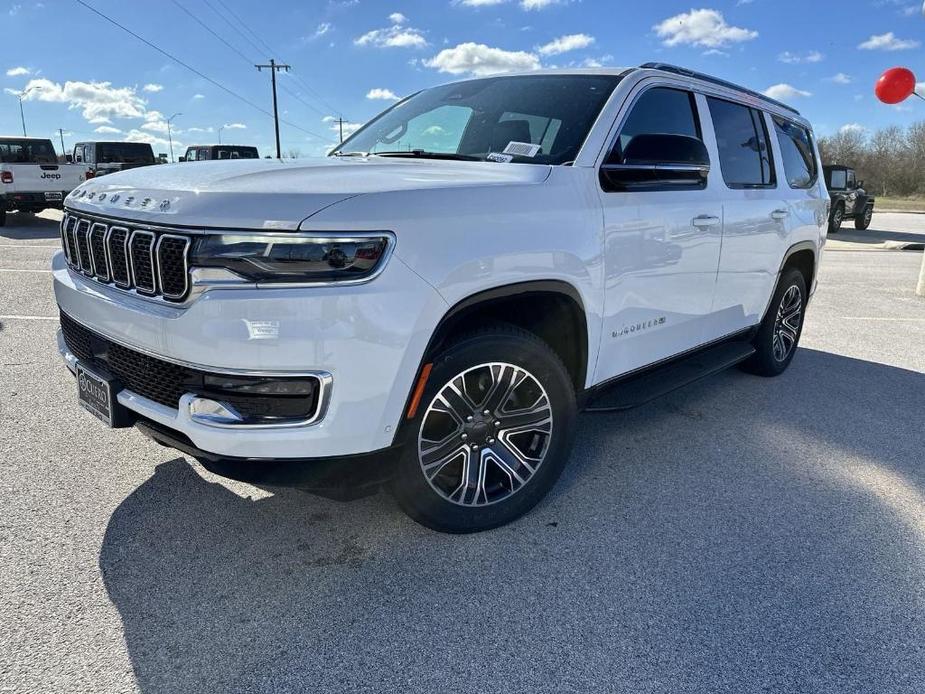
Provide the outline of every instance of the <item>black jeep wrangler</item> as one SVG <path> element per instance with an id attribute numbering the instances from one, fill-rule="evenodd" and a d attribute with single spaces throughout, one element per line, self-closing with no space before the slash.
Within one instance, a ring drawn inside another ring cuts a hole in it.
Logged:
<path id="1" fill-rule="evenodd" d="M 874 208 L 874 197 L 867 194 L 863 187 L 863 181 L 856 181 L 855 170 L 849 167 L 832 165 L 823 167 L 825 178 L 831 201 L 831 209 L 829 221 L 829 233 L 836 233 L 840 228 L 843 221 L 847 219 L 854 219 L 855 228 L 859 230 L 866 230 L 870 225 Z"/>

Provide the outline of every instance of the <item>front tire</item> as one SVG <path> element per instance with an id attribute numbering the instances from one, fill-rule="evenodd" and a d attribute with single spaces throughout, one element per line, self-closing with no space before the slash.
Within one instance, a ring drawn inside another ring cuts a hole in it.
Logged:
<path id="1" fill-rule="evenodd" d="M 405 445 L 391 488 L 401 508 L 414 520 L 434 530 L 453 533 L 472 533 L 504 525 L 527 513 L 547 494 L 562 472 L 571 451 L 576 410 L 575 390 L 568 372 L 554 350 L 534 335 L 511 325 L 501 324 L 468 334 L 446 347 L 435 357 L 419 407 L 404 433 Z"/>
<path id="2" fill-rule="evenodd" d="M 868 229 L 872 221 L 873 207 L 871 206 L 867 206 L 861 216 L 855 218 L 854 223 L 856 230 L 864 230 Z"/>
<path id="3" fill-rule="evenodd" d="M 833 234 L 839 231 L 844 220 L 844 206 L 840 203 L 836 204 L 831 213 L 829 223 L 829 233 Z"/>
<path id="4" fill-rule="evenodd" d="M 806 283 L 802 273 L 794 268 L 784 269 L 767 312 L 752 343 L 756 350 L 755 354 L 743 363 L 743 369 L 754 374 L 767 377 L 777 376 L 785 371 L 794 357 L 802 331 L 807 299 Z"/>

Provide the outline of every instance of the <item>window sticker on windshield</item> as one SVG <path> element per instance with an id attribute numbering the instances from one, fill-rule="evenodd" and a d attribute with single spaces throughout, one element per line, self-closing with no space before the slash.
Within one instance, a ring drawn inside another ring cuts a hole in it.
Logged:
<path id="1" fill-rule="evenodd" d="M 541 145 L 521 142 L 511 141 L 503 151 L 504 155 L 505 154 L 530 158 L 534 158 L 539 153 L 542 148 Z"/>
<path id="2" fill-rule="evenodd" d="M 488 153 L 487 160 L 500 163 L 509 163 L 513 160 L 513 156 L 509 154 L 495 153 Z"/>

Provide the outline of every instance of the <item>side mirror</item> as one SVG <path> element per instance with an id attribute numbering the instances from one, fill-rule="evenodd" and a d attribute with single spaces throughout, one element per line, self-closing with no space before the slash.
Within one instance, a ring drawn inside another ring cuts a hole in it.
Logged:
<path id="1" fill-rule="evenodd" d="M 602 166 L 602 176 L 614 189 L 621 190 L 663 186 L 701 188 L 705 186 L 710 167 L 709 156 L 706 146 L 700 139 L 680 135 L 658 134 L 642 134 L 634 137 L 625 148 L 622 162 L 609 163 Z"/>
<path id="2" fill-rule="evenodd" d="M 73 156 L 70 154 L 66 154 L 65 157 L 67 163 L 73 163 Z"/>
<path id="3" fill-rule="evenodd" d="M 864 187 L 864 181 L 862 180 L 856 182 L 856 188 L 859 189 L 863 189 Z"/>
<path id="4" fill-rule="evenodd" d="M 186 156 L 180 156 L 178 159 L 179 162 L 186 162 L 187 160 Z"/>

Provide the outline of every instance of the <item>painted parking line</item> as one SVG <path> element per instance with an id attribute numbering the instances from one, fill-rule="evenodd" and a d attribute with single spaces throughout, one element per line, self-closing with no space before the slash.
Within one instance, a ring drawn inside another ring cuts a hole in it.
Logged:
<path id="1" fill-rule="evenodd" d="M 21 320 L 44 321 L 57 321 L 60 319 L 55 316 L 40 316 L 18 315 L 0 315 L 0 320 Z"/>
<path id="2" fill-rule="evenodd" d="M 34 244 L 30 245 L 24 244 L 0 244 L 0 248 L 27 248 L 36 249 L 41 248 L 60 249 L 60 244 L 54 243 L 48 244 Z"/>
<path id="3" fill-rule="evenodd" d="M 11 273 L 51 273 L 54 271 L 47 269 L 14 269 L 0 268 L 0 272 Z"/>
<path id="4" fill-rule="evenodd" d="M 925 317 L 843 317 L 844 320 L 869 321 L 879 321 L 902 322 L 925 322 Z"/>

